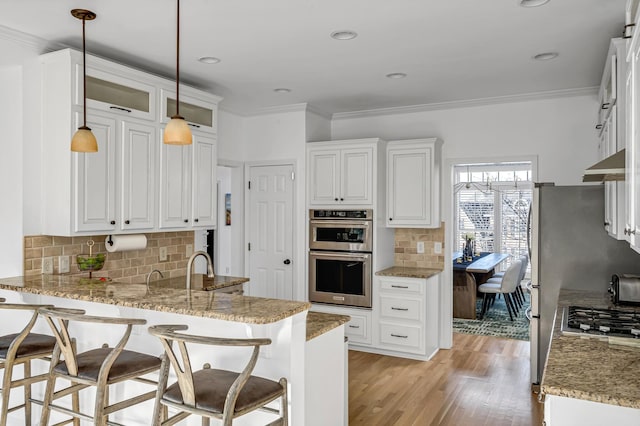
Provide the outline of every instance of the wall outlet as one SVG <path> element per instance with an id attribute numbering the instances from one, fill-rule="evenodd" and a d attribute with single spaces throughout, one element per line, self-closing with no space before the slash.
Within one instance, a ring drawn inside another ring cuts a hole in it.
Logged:
<path id="1" fill-rule="evenodd" d="M 53 257 L 44 257 L 42 261 L 42 273 L 45 274 L 53 274 L 54 266 L 54 264 Z"/>
<path id="2" fill-rule="evenodd" d="M 186 252 L 185 254 L 188 259 L 193 253 L 193 245 L 191 244 L 187 244 L 186 247 Z"/>
<path id="3" fill-rule="evenodd" d="M 59 273 L 68 273 L 70 270 L 70 263 L 69 256 L 59 256 L 58 259 L 59 269 Z"/>
<path id="4" fill-rule="evenodd" d="M 442 242 L 434 242 L 434 254 L 442 254 Z"/>
<path id="5" fill-rule="evenodd" d="M 159 261 L 167 261 L 168 259 L 167 247 L 160 247 L 159 250 Z"/>
<path id="6" fill-rule="evenodd" d="M 424 253 L 425 249 L 424 242 L 420 241 L 421 242 L 417 242 L 417 248 L 416 246 L 417 252 L 417 253 L 422 254 Z"/>

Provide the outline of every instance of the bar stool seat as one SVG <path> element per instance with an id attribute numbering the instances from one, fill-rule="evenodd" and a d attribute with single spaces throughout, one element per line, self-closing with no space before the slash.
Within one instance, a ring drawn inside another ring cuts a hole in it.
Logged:
<path id="1" fill-rule="evenodd" d="M 203 425 L 209 425 L 210 418 L 220 419 L 223 426 L 231 426 L 234 418 L 241 416 L 255 410 L 263 410 L 278 415 L 277 419 L 269 423 L 269 426 L 288 426 L 287 378 L 276 381 L 256 376 L 251 374 L 258 360 L 260 346 L 271 344 L 271 340 L 267 338 L 221 338 L 181 333 L 176 332 L 189 329 L 187 325 L 156 325 L 149 328 L 149 333 L 159 338 L 165 350 L 166 357 L 170 361 L 178 381 L 167 388 L 169 364 L 160 374 L 153 425 L 171 425 L 193 414 L 201 416 Z M 241 372 L 216 369 L 212 369 L 206 364 L 202 370 L 193 371 L 186 343 L 190 344 L 252 348 L 251 354 Z M 174 408 L 180 411 L 164 422 L 161 418 L 166 418 L 160 409 Z M 280 398 L 279 409 L 269 408 L 267 404 Z"/>
<path id="2" fill-rule="evenodd" d="M 163 358 L 124 349 L 134 325 L 143 325 L 147 321 L 143 319 L 107 317 L 86 315 L 82 310 L 56 308 L 40 310 L 41 315 L 45 318 L 56 338 L 56 346 L 53 353 L 40 424 L 44 426 L 48 425 L 50 411 L 57 411 L 71 416 L 75 419 L 83 419 L 99 426 L 109 424 L 108 415 L 156 397 L 157 382 L 141 377 L 158 370 L 164 371 Z M 78 353 L 69 332 L 69 322 L 83 322 L 104 324 L 108 326 L 110 332 L 117 326 L 124 327 L 124 332 L 118 343 L 113 348 L 105 347 L 93 349 Z M 152 390 L 113 403 L 109 401 L 109 385 L 122 382 L 127 380 L 132 380 L 154 386 Z M 92 414 L 81 412 L 77 400 L 78 392 L 89 387 L 95 387 L 95 398 Z M 72 409 L 62 406 L 53 404 L 53 401 L 72 394 Z M 72 383 L 68 387 L 54 392 L 56 381 L 59 377 Z"/>
<path id="3" fill-rule="evenodd" d="M 2 384 L 2 404 L 0 414 L 0 426 L 6 426 L 8 419 L 8 413 L 24 408 L 24 417 L 25 425 L 31 425 L 31 384 L 47 380 L 48 374 L 31 375 L 31 361 L 38 359 L 47 361 L 53 352 L 56 341 L 55 337 L 31 332 L 38 318 L 39 309 L 52 307 L 52 305 L 24 304 L 0 303 L 0 310 L 23 311 L 32 311 L 31 317 L 20 333 L 16 333 L 0 336 L 0 368 L 4 369 Z M 24 400 L 22 404 L 9 408 L 9 402 L 11 389 L 24 386 Z M 23 379 L 13 379 L 13 369 L 18 365 L 23 365 Z M 15 314 L 11 313 L 14 318 L 7 319 L 3 318 L 4 324 L 15 321 Z"/>

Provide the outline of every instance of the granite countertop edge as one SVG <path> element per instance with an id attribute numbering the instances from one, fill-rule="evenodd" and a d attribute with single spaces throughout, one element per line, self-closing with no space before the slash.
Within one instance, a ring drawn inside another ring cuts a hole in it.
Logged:
<path id="1" fill-rule="evenodd" d="M 431 268 L 410 267 L 400 266 L 393 266 L 376 272 L 377 277 L 378 276 L 405 277 L 408 278 L 429 278 L 443 272 L 441 269 Z"/>
<path id="2" fill-rule="evenodd" d="M 42 295 L 128 307 L 180 314 L 192 316 L 252 324 L 266 324 L 273 323 L 306 311 L 312 306 L 309 302 L 287 301 L 230 294 L 215 293 L 215 297 L 226 305 L 232 306 L 234 302 L 258 302 L 262 304 L 260 314 L 253 311 L 250 315 L 233 312 L 233 307 L 227 309 L 231 311 L 209 310 L 196 307 L 191 308 L 184 306 L 173 306 L 160 302 L 154 302 L 152 297 L 146 298 L 149 300 L 137 300 L 133 297 L 129 298 L 118 298 L 92 294 L 90 286 L 81 287 L 83 292 L 88 292 L 88 294 L 72 291 L 73 285 L 66 289 L 58 289 L 46 288 L 46 280 L 73 280 L 73 277 L 53 276 L 44 279 L 40 276 L 37 277 L 16 277 L 0 279 L 0 289 Z M 104 288 L 99 286 L 118 285 L 126 286 L 131 284 L 111 282 L 95 284 L 94 288 L 104 292 Z M 186 290 L 163 289 L 183 296 Z M 201 290 L 190 290 L 195 294 L 213 294 L 213 292 Z M 144 284 L 134 284 L 138 286 L 144 286 Z M 275 309 L 268 309 L 271 305 Z"/>
<path id="3" fill-rule="evenodd" d="M 334 329 L 350 321 L 350 316 L 337 314 L 324 313 L 313 311 L 309 311 L 307 315 L 307 323 L 306 340 L 309 341 Z"/>
<path id="4" fill-rule="evenodd" d="M 560 329 L 562 318 L 562 308 L 569 305 L 592 306 L 597 308 L 640 310 L 626 307 L 613 307 L 607 293 L 578 291 L 579 290 L 561 290 L 558 303 L 551 344 L 543 375 L 540 391 L 541 401 L 547 395 L 559 396 L 631 408 L 640 409 L 640 347 L 624 346 L 610 344 L 607 339 L 563 335 Z"/>

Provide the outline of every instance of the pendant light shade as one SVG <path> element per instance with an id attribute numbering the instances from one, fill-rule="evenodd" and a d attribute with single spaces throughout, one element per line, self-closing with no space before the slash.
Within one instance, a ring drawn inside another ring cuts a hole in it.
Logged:
<path id="1" fill-rule="evenodd" d="M 192 144 L 192 134 L 188 124 L 179 113 L 180 102 L 179 97 L 179 80 L 180 36 L 180 0 L 177 0 L 177 20 L 176 43 L 176 114 L 172 116 L 170 121 L 165 128 L 163 138 L 164 144 L 177 145 L 188 145 Z"/>
<path id="2" fill-rule="evenodd" d="M 97 141 L 90 128 L 86 126 L 86 57 L 85 34 L 85 24 L 86 20 L 92 20 L 96 18 L 96 13 L 83 9 L 74 9 L 70 12 L 76 18 L 82 20 L 83 63 L 83 126 L 79 127 L 77 131 L 74 135 L 71 142 L 71 151 L 76 152 L 82 152 L 89 153 L 98 151 L 98 146 Z"/>

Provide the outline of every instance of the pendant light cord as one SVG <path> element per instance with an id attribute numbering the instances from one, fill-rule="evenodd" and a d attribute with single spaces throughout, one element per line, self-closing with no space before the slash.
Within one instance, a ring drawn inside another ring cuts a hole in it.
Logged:
<path id="1" fill-rule="evenodd" d="M 176 53 L 176 116 L 180 116 L 179 111 L 179 94 L 180 70 L 179 66 L 180 60 L 179 61 L 180 55 L 180 0 L 177 0 L 177 23 L 176 40 L 177 44 Z"/>
<path id="2" fill-rule="evenodd" d="M 85 30 L 85 26 L 86 18 L 87 17 L 83 16 L 82 21 L 82 30 L 83 52 L 83 99 L 84 97 L 83 104 L 83 127 L 87 127 L 86 118 L 87 114 L 86 111 L 87 107 L 86 104 L 86 100 L 87 96 L 86 95 L 87 91 L 86 86 L 86 59 Z"/>

